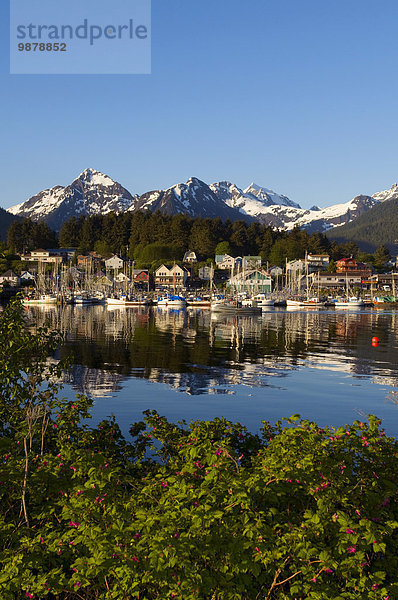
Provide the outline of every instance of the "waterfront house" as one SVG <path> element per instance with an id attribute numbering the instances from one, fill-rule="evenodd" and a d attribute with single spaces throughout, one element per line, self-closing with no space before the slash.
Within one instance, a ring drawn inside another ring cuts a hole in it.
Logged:
<path id="1" fill-rule="evenodd" d="M 217 269 L 224 269 L 232 271 L 233 268 L 234 270 L 242 265 L 242 257 L 233 257 L 227 254 L 223 255 L 215 255 L 215 265 Z"/>
<path id="2" fill-rule="evenodd" d="M 113 280 L 105 275 L 102 275 L 96 279 L 96 285 L 97 287 L 101 286 L 105 288 L 106 287 L 111 288 L 113 285 Z"/>
<path id="3" fill-rule="evenodd" d="M 230 288 L 237 292 L 242 292 L 247 293 L 251 296 L 261 292 L 268 293 L 266 292 L 271 292 L 272 286 L 272 282 L 271 275 L 264 270 L 260 269 L 256 269 L 239 273 L 238 273 L 230 278 L 227 284 Z"/>
<path id="4" fill-rule="evenodd" d="M 91 252 L 86 255 L 77 255 L 77 266 L 84 269 L 99 268 L 102 262 L 102 256 L 95 252 Z"/>
<path id="5" fill-rule="evenodd" d="M 333 291 L 344 291 L 347 284 L 352 288 L 367 288 L 368 286 L 367 282 L 371 274 L 371 270 L 364 270 L 350 273 L 334 273 L 320 272 L 316 274 L 315 273 L 311 275 L 313 286 L 321 289 Z"/>
<path id="6" fill-rule="evenodd" d="M 354 258 L 350 257 L 351 258 L 342 258 L 336 262 L 336 273 L 358 273 L 366 270 L 366 264 L 358 262 Z"/>
<path id="7" fill-rule="evenodd" d="M 117 283 L 126 283 L 130 282 L 130 279 L 125 273 L 121 272 L 115 276 L 114 281 Z"/>
<path id="8" fill-rule="evenodd" d="M 195 252 L 191 251 L 187 251 L 184 255 L 183 262 L 196 263 L 197 261 L 197 257 Z"/>
<path id="9" fill-rule="evenodd" d="M 297 260 L 293 260 L 286 263 L 286 272 L 295 273 L 304 273 L 305 271 L 306 265 L 305 260 L 299 259 L 295 259 Z"/>
<path id="10" fill-rule="evenodd" d="M 395 292 L 396 295 L 398 295 L 398 275 L 397 271 L 392 273 L 386 273 L 374 274 L 370 276 L 367 280 L 363 282 L 368 289 L 379 290 L 386 292 L 387 291 Z"/>
<path id="11" fill-rule="evenodd" d="M 27 254 L 21 254 L 21 260 L 25 262 L 29 262 L 52 263 L 59 264 L 63 262 L 63 256 L 56 251 L 39 248 L 40 249 L 33 250 Z"/>
<path id="12" fill-rule="evenodd" d="M 330 258 L 328 254 L 314 254 L 310 253 L 307 255 L 307 259 L 309 272 L 312 272 L 320 270 L 321 271 L 327 270 L 328 266 L 329 266 Z"/>
<path id="13" fill-rule="evenodd" d="M 242 260 L 242 268 L 246 270 L 250 270 L 261 269 L 261 256 L 244 256 Z"/>
<path id="14" fill-rule="evenodd" d="M 212 267 L 211 267 L 207 265 L 200 267 L 198 270 L 198 278 L 204 281 L 209 281 L 211 276 L 211 271 Z"/>
<path id="15" fill-rule="evenodd" d="M 182 267 L 177 264 L 171 265 L 173 266 L 162 264 L 155 272 L 155 285 L 158 286 L 168 287 L 171 288 L 175 286 L 180 288 L 181 287 L 185 287 L 187 280 L 189 276 L 189 271 L 184 267 Z"/>
<path id="16" fill-rule="evenodd" d="M 34 282 L 35 280 L 35 274 L 29 271 L 25 271 L 27 270 L 21 272 L 20 277 L 21 282 Z"/>
<path id="17" fill-rule="evenodd" d="M 134 269 L 133 272 L 133 277 L 134 283 L 148 285 L 150 282 L 150 275 L 148 270 L 146 269 Z"/>
<path id="18" fill-rule="evenodd" d="M 15 286 L 19 286 L 20 284 L 20 278 L 11 270 L 7 270 L 7 271 L 0 275 L 0 284 L 4 284 L 6 283 L 13 287 Z"/>
<path id="19" fill-rule="evenodd" d="M 122 268 L 124 263 L 123 259 L 116 255 L 113 255 L 112 257 L 106 260 L 105 259 L 105 264 L 106 270 L 116 270 Z"/>

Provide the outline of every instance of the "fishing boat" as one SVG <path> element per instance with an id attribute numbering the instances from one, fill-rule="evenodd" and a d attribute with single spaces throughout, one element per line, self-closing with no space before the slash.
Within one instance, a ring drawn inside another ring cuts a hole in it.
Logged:
<path id="1" fill-rule="evenodd" d="M 303 307 L 305 306 L 304 301 L 305 303 L 304 299 L 300 299 L 296 298 L 297 299 L 286 299 L 286 306 L 296 308 Z"/>
<path id="2" fill-rule="evenodd" d="M 219 314 L 233 314 L 254 315 L 261 314 L 262 310 L 261 307 L 251 306 L 244 306 L 241 301 L 236 300 L 232 299 L 227 299 L 221 302 L 213 302 L 211 305 L 211 309 L 212 313 Z"/>
<path id="3" fill-rule="evenodd" d="M 319 308 L 323 306 L 325 306 L 325 302 L 321 300 L 317 297 L 311 297 L 313 298 L 301 299 L 287 299 L 286 302 L 287 307 L 298 307 L 315 308 Z"/>
<path id="4" fill-rule="evenodd" d="M 357 308 L 361 308 L 365 305 L 364 301 L 356 296 L 350 296 L 350 289 L 348 280 L 348 276 L 346 273 L 346 296 L 341 298 L 337 298 L 334 304 L 335 308 L 346 308 L 350 309 Z"/>
<path id="5" fill-rule="evenodd" d="M 32 296 L 33 297 L 27 296 L 22 301 L 24 305 L 49 304 L 57 304 L 58 300 L 58 296 L 55 294 L 42 294 L 38 297 Z"/>
<path id="6" fill-rule="evenodd" d="M 126 305 L 126 297 L 125 295 L 121 295 L 117 297 L 107 297 L 106 299 L 106 303 L 107 305 L 124 306 Z"/>
<path id="7" fill-rule="evenodd" d="M 255 303 L 255 305 L 262 308 L 273 307 L 276 301 L 272 298 L 268 297 L 266 293 L 257 293 L 259 294 L 255 295 L 253 299 Z"/>
<path id="8" fill-rule="evenodd" d="M 92 299 L 89 293 L 87 292 L 82 292 L 74 296 L 74 303 L 77 305 L 89 305 L 93 303 Z"/>
<path id="9" fill-rule="evenodd" d="M 311 290 L 313 294 L 315 292 L 311 289 L 309 273 L 308 266 L 308 256 L 306 251 L 305 262 L 305 270 L 306 280 L 305 291 L 305 295 L 301 296 L 297 295 L 296 297 L 292 298 L 286 300 L 286 306 L 292 308 L 318 308 L 325 305 L 325 302 L 319 298 L 319 276 L 318 279 L 318 296 L 311 296 Z"/>
<path id="10" fill-rule="evenodd" d="M 334 303 L 335 308 L 360 308 L 365 306 L 365 304 L 363 300 L 354 296 L 353 297 L 343 298 L 338 298 Z"/>

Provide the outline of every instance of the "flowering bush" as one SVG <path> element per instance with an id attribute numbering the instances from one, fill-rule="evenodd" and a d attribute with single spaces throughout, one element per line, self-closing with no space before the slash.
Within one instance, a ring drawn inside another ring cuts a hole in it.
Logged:
<path id="1" fill-rule="evenodd" d="M 58 340 L 46 330 L 30 334 L 24 328 L 21 307 L 15 302 L 0 316 L 1 397 L 0 460 L 0 597 L 5 600 L 20 598 L 73 599 L 249 600 L 262 599 L 398 599 L 397 506 L 397 441 L 385 435 L 376 417 L 337 429 L 320 427 L 297 416 L 273 426 L 264 421 L 260 436 L 251 434 L 241 425 L 222 419 L 173 424 L 152 410 L 145 413 L 145 420 L 131 426 L 131 441 L 125 440 L 113 418 L 89 429 L 86 421 L 91 401 L 79 395 L 73 402 L 60 399 L 54 378 L 59 372 L 59 365 L 49 374 L 46 355 Z M 9 358 L 12 351 L 20 360 Z"/>

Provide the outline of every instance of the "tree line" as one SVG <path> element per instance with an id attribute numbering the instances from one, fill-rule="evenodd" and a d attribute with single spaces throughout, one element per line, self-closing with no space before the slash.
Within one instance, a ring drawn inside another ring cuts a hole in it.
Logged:
<path id="1" fill-rule="evenodd" d="M 183 214 L 167 215 L 160 212 L 139 211 L 135 213 L 97 215 L 72 217 L 63 224 L 58 236 L 43 222 L 39 223 L 26 219 L 12 223 L 8 231 L 7 244 L 11 251 L 19 253 L 39 247 L 68 247 L 77 248 L 80 253 L 95 251 L 102 255 L 119 254 L 135 260 L 139 266 L 149 266 L 157 260 L 181 260 L 187 250 L 194 251 L 199 260 L 213 259 L 215 254 L 248 255 L 261 256 L 262 260 L 272 265 L 282 265 L 288 260 L 304 258 L 306 252 L 318 254 L 327 253 L 333 262 L 343 257 L 352 256 L 371 262 L 375 262 L 372 255 L 364 255 L 355 243 L 330 241 L 324 233 L 309 233 L 305 230 L 296 227 L 290 232 L 280 230 L 255 222 L 249 224 L 242 220 L 235 221 L 197 217 L 193 218 Z"/>

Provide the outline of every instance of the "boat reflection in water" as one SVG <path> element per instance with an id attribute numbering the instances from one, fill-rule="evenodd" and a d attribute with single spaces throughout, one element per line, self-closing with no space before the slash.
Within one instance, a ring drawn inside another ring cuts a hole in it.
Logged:
<path id="1" fill-rule="evenodd" d="M 391 426 L 396 422 L 398 431 L 398 407 L 389 399 L 398 385 L 398 319 L 395 311 L 365 310 L 348 311 L 322 310 L 294 310 L 271 308 L 258 314 L 229 313 L 192 308 L 95 306 L 26 306 L 27 319 L 40 325 L 46 323 L 64 333 L 65 341 L 59 352 L 60 356 L 70 355 L 74 366 L 67 381 L 74 390 L 96 397 L 96 408 L 101 398 L 112 397 L 112 406 L 106 401 L 107 415 L 123 404 L 123 415 L 129 414 L 129 421 L 139 418 L 141 409 L 157 407 L 160 402 L 164 412 L 183 417 L 206 418 L 211 415 L 238 416 L 242 422 L 259 424 L 256 419 L 288 416 L 296 412 L 334 424 L 337 418 L 351 420 L 358 416 L 358 411 L 380 415 L 387 414 Z M 200 403 L 187 403 L 185 394 L 209 399 Z M 163 385 L 157 389 L 140 385 L 140 381 Z M 379 348 L 372 347 L 371 340 L 375 334 L 380 340 Z"/>

